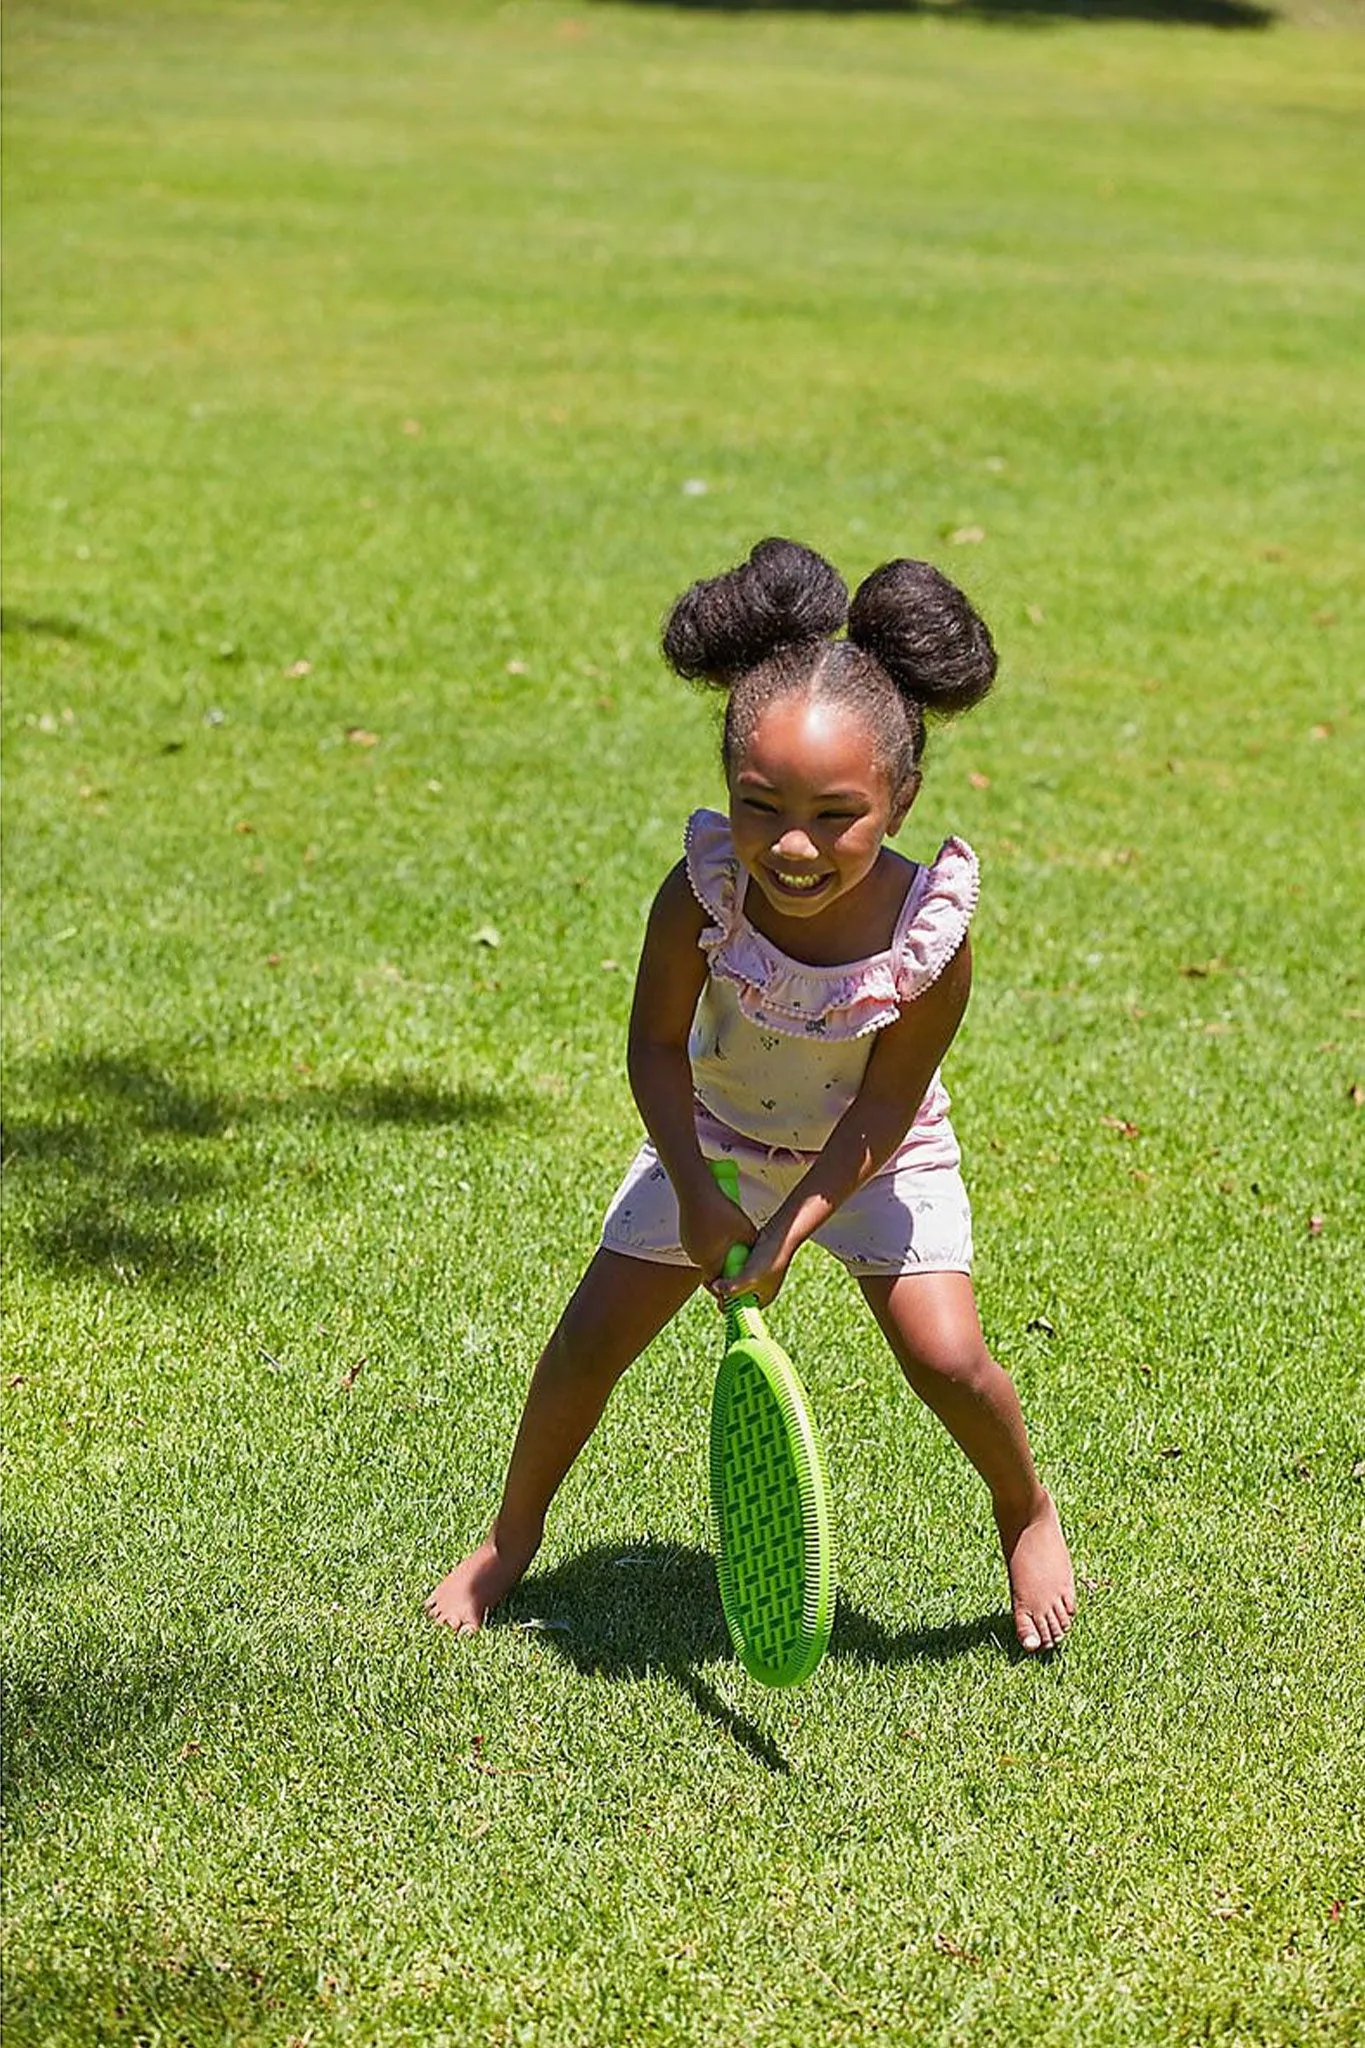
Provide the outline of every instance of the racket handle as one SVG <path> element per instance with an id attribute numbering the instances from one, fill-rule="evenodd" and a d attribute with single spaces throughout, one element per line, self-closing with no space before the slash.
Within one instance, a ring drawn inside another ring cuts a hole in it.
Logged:
<path id="1" fill-rule="evenodd" d="M 722 1158 L 710 1161 L 710 1169 L 718 1185 L 727 1198 L 738 1207 L 740 1203 L 739 1177 L 737 1167 L 732 1158 Z M 749 1247 L 742 1243 L 736 1243 L 727 1254 L 723 1269 L 724 1278 L 734 1278 L 742 1271 L 749 1255 Z"/>

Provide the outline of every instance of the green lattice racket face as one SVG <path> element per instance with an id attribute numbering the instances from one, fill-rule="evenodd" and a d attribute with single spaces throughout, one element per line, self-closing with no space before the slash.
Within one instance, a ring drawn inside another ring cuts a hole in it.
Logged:
<path id="1" fill-rule="evenodd" d="M 719 1549 L 718 1577 L 727 1625 L 737 1655 L 751 1676 L 769 1686 L 794 1686 L 811 1675 L 827 1649 L 833 1611 L 833 1580 L 827 1488 L 822 1456 L 797 1375 L 780 1347 L 768 1338 L 757 1309 L 746 1303 L 729 1311 L 729 1344 L 716 1382 L 711 1421 L 711 1492 Z"/>

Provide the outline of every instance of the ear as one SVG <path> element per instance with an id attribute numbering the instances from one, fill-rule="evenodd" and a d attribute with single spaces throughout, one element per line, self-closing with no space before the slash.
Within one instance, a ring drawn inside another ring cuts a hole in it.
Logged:
<path id="1" fill-rule="evenodd" d="M 920 771 L 914 771 L 901 786 L 894 799 L 887 829 L 888 836 L 894 836 L 901 828 L 918 795 L 922 782 Z"/>

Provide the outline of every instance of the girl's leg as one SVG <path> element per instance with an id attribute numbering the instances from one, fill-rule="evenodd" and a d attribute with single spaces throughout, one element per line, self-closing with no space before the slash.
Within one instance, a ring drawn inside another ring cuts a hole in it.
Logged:
<path id="1" fill-rule="evenodd" d="M 1056 1648 L 1069 1629 L 1076 1605 L 1070 1558 L 1054 1504 L 1037 1477 L 1016 1391 L 1011 1380 L 986 1350 L 970 1278 L 959 1272 L 861 1278 L 860 1286 L 910 1385 L 945 1425 L 988 1485 L 1009 1575 L 1016 1631 L 1025 1651 Z"/>
<path id="2" fill-rule="evenodd" d="M 617 1380 L 677 1312 L 699 1284 L 700 1274 L 690 1266 L 668 1266 L 598 1249 L 535 1368 L 507 1472 L 501 1506 L 486 1540 L 442 1580 L 425 1603 L 427 1614 L 461 1633 L 472 1633 L 521 1578 L 540 1545 L 545 1516 L 553 1496 L 600 1417 Z"/>

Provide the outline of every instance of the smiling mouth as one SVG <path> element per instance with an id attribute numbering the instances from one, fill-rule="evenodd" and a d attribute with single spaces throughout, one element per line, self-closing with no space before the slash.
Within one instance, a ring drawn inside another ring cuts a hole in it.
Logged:
<path id="1" fill-rule="evenodd" d="M 771 869 L 768 873 L 781 889 L 792 893 L 807 894 L 817 889 L 827 877 L 823 875 L 794 875 Z"/>

